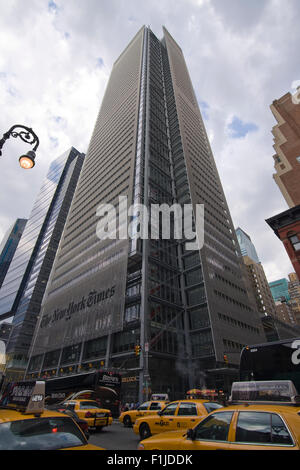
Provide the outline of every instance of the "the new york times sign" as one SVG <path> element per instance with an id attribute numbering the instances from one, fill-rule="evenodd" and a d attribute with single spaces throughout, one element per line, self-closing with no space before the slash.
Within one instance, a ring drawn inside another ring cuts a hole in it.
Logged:
<path id="1" fill-rule="evenodd" d="M 50 326 L 63 319 L 67 321 L 71 320 L 74 314 L 98 305 L 103 303 L 115 295 L 115 290 L 116 286 L 114 285 L 99 292 L 93 290 L 86 296 L 82 296 L 81 300 L 78 302 L 71 301 L 67 307 L 63 308 L 56 308 L 52 314 L 46 314 L 43 318 L 41 322 L 40 328 L 44 328 Z"/>

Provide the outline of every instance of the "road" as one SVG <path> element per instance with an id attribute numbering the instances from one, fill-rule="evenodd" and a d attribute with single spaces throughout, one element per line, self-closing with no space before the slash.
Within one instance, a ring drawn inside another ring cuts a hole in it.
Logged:
<path id="1" fill-rule="evenodd" d="M 102 447 L 108 450 L 137 450 L 137 447 L 140 440 L 139 436 L 134 433 L 132 428 L 125 428 L 121 423 L 116 420 L 114 420 L 111 426 L 104 427 L 102 431 L 99 432 L 95 431 L 90 431 L 90 436 L 89 443 Z"/>

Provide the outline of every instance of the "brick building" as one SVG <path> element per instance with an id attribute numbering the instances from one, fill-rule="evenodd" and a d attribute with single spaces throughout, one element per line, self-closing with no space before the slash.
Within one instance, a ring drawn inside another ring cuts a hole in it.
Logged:
<path id="1" fill-rule="evenodd" d="M 268 224 L 273 230 L 279 239 L 282 241 L 293 266 L 298 278 L 300 278 L 300 203 L 299 205 L 285 211 L 266 220 Z M 299 187 L 300 185 L 300 179 L 299 181 Z"/>
<path id="2" fill-rule="evenodd" d="M 272 131 L 274 138 L 274 148 L 277 153 L 273 156 L 275 163 L 275 168 L 276 172 L 273 176 L 289 207 L 293 207 L 300 204 L 300 105 L 293 102 L 291 94 L 288 93 L 278 100 L 275 100 L 271 106 L 271 110 L 278 123 L 274 126 Z"/>
<path id="3" fill-rule="evenodd" d="M 278 100 L 275 100 L 270 107 L 277 122 L 272 131 L 274 138 L 274 148 L 276 152 L 273 157 L 275 162 L 275 168 L 276 172 L 273 176 L 290 209 L 270 218 L 266 221 L 283 243 L 292 263 L 296 273 L 300 278 L 300 104 L 294 101 L 291 94 L 289 92 Z"/>

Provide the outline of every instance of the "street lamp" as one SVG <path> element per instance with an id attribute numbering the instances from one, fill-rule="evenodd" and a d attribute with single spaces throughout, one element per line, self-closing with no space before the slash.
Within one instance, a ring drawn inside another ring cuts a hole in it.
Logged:
<path id="1" fill-rule="evenodd" d="M 32 129 L 22 125 L 15 125 L 10 128 L 10 130 L 5 133 L 0 141 L 0 157 L 2 154 L 2 148 L 7 139 L 11 137 L 11 136 L 15 138 L 20 137 L 23 141 L 32 145 L 34 144 L 34 148 L 26 153 L 27 154 L 22 155 L 19 159 L 20 166 L 24 169 L 31 169 L 35 164 L 35 158 L 36 154 L 35 153 L 37 149 L 39 144 L 39 140 L 37 136 Z"/>

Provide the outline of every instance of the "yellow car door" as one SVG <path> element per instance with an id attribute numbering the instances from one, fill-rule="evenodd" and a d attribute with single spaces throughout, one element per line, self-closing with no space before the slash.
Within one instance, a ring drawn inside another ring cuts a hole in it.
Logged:
<path id="1" fill-rule="evenodd" d="M 237 420 L 235 424 L 235 436 L 229 450 L 290 450 L 291 448 L 298 449 L 290 432 L 281 416 L 277 413 L 261 411 L 240 411 L 237 416 Z"/>
<path id="2" fill-rule="evenodd" d="M 230 430 L 230 426 L 234 411 L 224 411 L 211 414 L 206 418 L 203 419 L 195 428 L 188 430 L 187 435 L 181 443 L 181 449 L 190 450 L 229 450 L 231 437 Z"/>
<path id="3" fill-rule="evenodd" d="M 147 411 L 149 408 L 151 404 L 150 400 L 149 402 L 144 403 L 138 407 L 135 413 L 134 420 L 135 420 L 146 415 L 147 415 Z"/>
<path id="4" fill-rule="evenodd" d="M 189 429 L 194 427 L 201 417 L 198 411 L 197 404 L 192 402 L 180 402 L 175 420 L 174 430 Z"/>
<path id="5" fill-rule="evenodd" d="M 173 402 L 169 404 L 161 411 L 160 411 L 157 417 L 154 421 L 153 425 L 153 429 L 151 429 L 152 434 L 161 433 L 161 432 L 170 431 L 176 430 L 176 416 L 175 418 L 177 408 L 179 403 L 180 402 Z"/>

